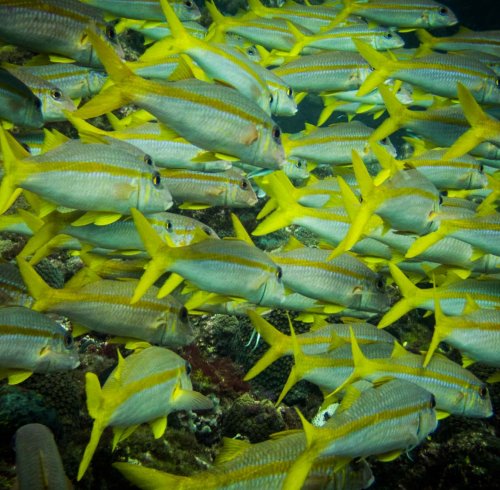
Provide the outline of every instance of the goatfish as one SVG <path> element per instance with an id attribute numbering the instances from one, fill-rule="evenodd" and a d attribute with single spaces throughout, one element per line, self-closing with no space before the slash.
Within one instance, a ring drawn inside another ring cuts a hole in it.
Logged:
<path id="1" fill-rule="evenodd" d="M 160 171 L 161 178 L 168 182 L 169 189 L 175 202 L 182 203 L 179 207 L 183 209 L 198 209 L 211 206 L 223 206 L 243 208 L 253 206 L 259 202 L 250 182 L 239 169 L 234 168 L 219 172 L 203 172 L 185 169 L 164 169 Z"/>
<path id="2" fill-rule="evenodd" d="M 51 488 L 63 490 L 71 490 L 73 487 L 65 472 L 62 460 L 51 430 L 45 425 L 38 423 L 30 423 L 20 427 L 15 434 L 16 472 L 16 488 L 23 490 L 27 489 L 38 490 L 45 488 Z"/>
<path id="3" fill-rule="evenodd" d="M 500 31 L 474 31 L 461 26 L 456 34 L 449 36 L 445 36 L 435 37 L 424 29 L 417 29 L 416 34 L 420 43 L 419 52 L 425 52 L 429 50 L 452 51 L 473 51 L 491 54 L 500 58 Z"/>
<path id="4" fill-rule="evenodd" d="M 334 324 L 327 323 L 312 326 L 309 332 L 295 335 L 295 341 L 305 355 L 315 355 L 329 352 L 350 341 L 350 326 L 354 329 L 359 342 L 365 344 L 384 342 L 390 344 L 395 343 L 395 338 L 391 335 L 368 323 Z M 244 378 L 245 381 L 251 380 L 263 371 L 276 360 L 287 355 L 293 355 L 294 338 L 283 333 L 278 330 L 255 311 L 249 309 L 246 313 L 250 319 L 255 329 L 262 337 L 269 346 L 268 350 L 247 373 Z M 383 336 L 379 335 L 380 332 L 385 332 Z"/>
<path id="5" fill-rule="evenodd" d="M 42 103 L 40 99 L 31 91 L 27 85 L 3 68 L 0 68 L 0 119 L 2 119 L 18 125 L 30 128 L 39 128 L 43 126 Z"/>
<path id="6" fill-rule="evenodd" d="M 86 372 L 87 408 L 90 416 L 94 419 L 91 436 L 80 463 L 77 480 L 81 480 L 86 471 L 99 442 L 100 437 L 106 427 L 111 426 L 114 432 L 113 447 L 130 435 L 140 424 L 150 423 L 155 438 L 161 437 L 166 428 L 168 414 L 180 410 L 191 410 L 210 409 L 213 405 L 210 399 L 192 389 L 187 362 L 172 351 L 159 347 L 148 347 L 130 355 L 124 359 L 118 351 L 118 364 L 101 388 L 97 374 Z"/>
<path id="7" fill-rule="evenodd" d="M 456 25 L 458 21 L 454 13 L 446 6 L 432 0 L 371 0 L 368 2 L 361 2 L 354 0 L 342 0 L 343 9 L 338 11 L 338 2 L 331 0 L 325 4 L 337 9 L 337 16 L 333 22 L 328 27 L 330 28 L 343 22 L 351 15 L 356 15 L 366 19 L 373 23 L 401 28 L 432 28 Z"/>
<path id="8" fill-rule="evenodd" d="M 165 271 L 174 272 L 177 277 L 181 276 L 200 289 L 218 294 L 245 298 L 252 303 L 260 305 L 279 305 L 284 293 L 281 268 L 274 263 L 265 252 L 243 240 L 234 239 L 220 240 L 207 240 L 183 247 L 174 248 L 159 237 L 145 217 L 139 211 L 131 210 L 135 223 L 147 250 L 152 259 L 138 285 L 131 302 L 136 302 Z M 160 297 L 167 293 L 172 286 L 176 286 L 178 282 L 171 283 L 167 280 L 159 293 Z"/>
<path id="9" fill-rule="evenodd" d="M 122 56 L 123 52 L 117 43 L 114 28 L 103 21 L 101 11 L 76 0 L 2 0 L 0 4 L 0 17 L 9 20 L 0 26 L 0 38 L 10 43 L 41 53 L 55 54 L 64 57 L 65 62 L 69 59 L 85 66 L 98 67 L 102 66 L 85 31 L 90 24 L 94 24 L 96 31 L 96 36 L 106 37 L 112 43 Z"/>
<path id="10" fill-rule="evenodd" d="M 280 488 L 287 474 L 287 470 L 293 463 L 295 459 L 306 446 L 306 440 L 301 430 L 296 433 L 277 435 L 276 438 L 254 444 L 241 440 L 224 438 L 222 448 L 216 458 L 215 467 L 191 476 L 180 476 L 129 463 L 114 463 L 113 466 L 121 472 L 127 479 L 140 488 L 151 490 L 162 490 L 166 488 L 174 488 L 178 490 L 196 490 L 202 487 L 208 490 L 250 490 L 256 488 Z M 373 478 L 371 471 L 366 461 L 362 460 L 342 465 L 337 464 L 336 457 L 320 457 L 313 465 L 305 483 L 304 489 L 326 488 L 337 490 L 354 490 L 368 487 Z"/>
<path id="11" fill-rule="evenodd" d="M 35 301 L 32 307 L 35 311 L 63 315 L 69 318 L 81 332 L 91 330 L 110 335 L 144 340 L 153 343 L 173 347 L 178 347 L 190 343 L 194 336 L 189 322 L 186 308 L 171 296 L 160 299 L 156 299 L 157 289 L 152 287 L 141 300 L 131 305 L 130 299 L 137 285 L 137 281 L 114 281 L 91 277 L 90 281 L 82 274 L 82 279 L 77 275 L 62 289 L 55 289 L 48 286 L 29 264 L 19 257 L 18 262 L 20 271 L 27 286 Z"/>
<path id="12" fill-rule="evenodd" d="M 457 82 L 461 83 L 471 91 L 478 102 L 500 104 L 500 95 L 497 84 L 497 75 L 489 68 L 473 57 L 461 55 L 435 53 L 409 60 L 394 60 L 359 40 L 354 40 L 359 52 L 374 69 L 363 83 L 358 92 L 359 95 L 365 95 L 377 87 L 388 78 L 393 78 L 407 82 L 428 91 L 433 94 L 451 98 L 457 97 Z"/>
<path id="13" fill-rule="evenodd" d="M 300 489 L 317 457 L 334 456 L 339 459 L 345 458 L 350 459 L 372 455 L 386 461 L 396 458 L 400 453 L 421 443 L 437 426 L 434 395 L 417 385 L 403 380 L 389 380 L 384 384 L 361 391 L 353 387 L 346 395 L 340 407 L 324 426 L 316 428 L 312 425 L 300 414 L 307 443 L 306 448 L 288 471 L 282 488 L 289 490 Z"/>
<path id="14" fill-rule="evenodd" d="M 23 257 L 31 256 L 30 263 L 35 264 L 55 249 L 60 248 L 78 250 L 90 246 L 102 253 L 127 254 L 131 253 L 137 256 L 144 256 L 145 249 L 133 221 L 129 216 L 105 225 L 93 223 L 83 224 L 79 222 L 81 213 L 76 213 L 76 221 L 74 213 L 60 213 L 56 211 L 47 216 L 39 223 L 34 224 L 36 218 L 25 211 L 21 211 L 23 219 L 29 220 L 33 235 L 18 256 Z M 164 212 L 149 214 L 148 219 L 161 238 L 166 233 L 175 246 L 183 246 L 208 237 L 219 238 L 212 228 L 193 218 L 173 213 Z"/>
<path id="15" fill-rule="evenodd" d="M 471 417 L 488 417 L 492 415 L 492 405 L 486 385 L 469 371 L 440 354 L 435 354 L 424 369 L 424 355 L 411 353 L 402 348 L 394 350 L 390 358 L 368 358 L 360 348 L 356 340 L 353 330 L 351 330 L 351 343 L 354 368 L 351 374 L 332 394 L 342 390 L 345 386 L 359 379 L 363 379 L 373 382 L 383 379 L 392 378 L 399 378 L 416 384 L 434 395 L 436 409 L 442 412 L 441 418 L 448 414 L 452 414 Z"/>
<path id="16" fill-rule="evenodd" d="M 162 84 L 151 80 L 146 80 L 134 74 L 119 58 L 112 48 L 98 37 L 93 31 L 89 29 L 88 34 L 100 56 L 110 77 L 116 84 L 106 89 L 74 113 L 75 117 L 89 118 L 108 112 L 131 102 L 148 111 L 176 132 L 194 144 L 208 150 L 231 155 L 249 163 L 256 163 L 265 168 L 279 168 L 284 160 L 280 129 L 265 112 L 254 103 L 231 88 L 198 80 L 184 80 Z"/>
<path id="17" fill-rule="evenodd" d="M 118 217 L 122 214 L 129 214 L 131 207 L 136 206 L 148 213 L 163 211 L 172 206 L 172 196 L 164 184 L 150 157 L 132 145 L 115 140 L 102 144 L 84 143 L 80 140 L 71 140 L 47 152 L 37 156 L 30 156 L 13 137 L 2 129 L 0 133 L 0 141 L 3 154 L 5 174 L 1 182 L 0 193 L 0 215 L 7 210 L 24 189 L 31 191 L 52 203 L 52 210 L 59 205 L 74 209 L 113 213 Z"/>
<path id="18" fill-rule="evenodd" d="M 271 253 L 270 256 L 273 260 L 283 270 L 283 284 L 291 290 L 326 303 L 331 303 L 365 311 L 381 312 L 389 307 L 388 298 L 385 292 L 385 281 L 359 259 L 350 254 L 343 254 L 329 261 L 330 250 L 300 246 L 289 250 Z"/>
<path id="19" fill-rule="evenodd" d="M 378 141 L 390 135 L 399 128 L 409 129 L 418 135 L 440 147 L 451 147 L 457 139 L 470 128 L 469 124 L 460 106 L 456 105 L 445 107 L 431 108 L 424 111 L 420 110 L 411 110 L 407 108 L 382 84 L 379 89 L 390 117 L 384 120 L 373 132 L 370 138 L 370 142 Z M 472 155 L 495 160 L 500 159 L 500 151 L 498 146 L 487 142 L 483 142 L 470 151 Z M 446 155 L 450 157 L 457 155 Z"/>
<path id="20" fill-rule="evenodd" d="M 34 372 L 42 373 L 75 369 L 80 364 L 78 355 L 71 333 L 58 323 L 43 314 L 21 306 L 8 306 L 0 308 L 0 378 L 8 378 L 9 384 L 17 384 L 25 380 Z"/>
<path id="21" fill-rule="evenodd" d="M 479 362 L 494 367 L 500 367 L 499 343 L 500 339 L 500 310 L 480 308 L 470 295 L 468 298 L 463 310 L 460 315 L 452 316 L 443 315 L 439 301 L 436 299 L 435 310 L 435 323 L 433 336 L 424 361 L 424 367 L 429 364 L 440 342 L 444 342 L 461 351 L 462 357 L 462 363 L 466 367 L 475 362 Z"/>
<path id="22" fill-rule="evenodd" d="M 441 203 L 439 192 L 430 181 L 415 169 L 398 171 L 390 178 L 377 185 L 377 179 L 372 179 L 358 154 L 353 149 L 352 156 L 353 168 L 358 182 L 362 197 L 362 202 L 355 210 L 351 209 L 350 213 L 353 217 L 351 226 L 345 237 L 331 256 L 333 257 L 352 248 L 363 234 L 368 232 L 373 224 L 370 220 L 373 214 L 378 215 L 388 226 L 404 232 L 412 232 L 418 234 L 427 233 L 436 229 L 437 225 L 433 218 L 438 210 Z M 348 188 L 344 192 L 347 197 Z M 403 214 L 400 209 L 406 210 Z M 354 202 L 354 196 L 350 199 Z"/>
<path id="23" fill-rule="evenodd" d="M 161 6 L 157 0 L 140 0 L 133 2 L 126 0 L 81 0 L 82 2 L 93 6 L 120 17 L 125 17 L 131 19 L 162 21 L 164 20 L 164 15 Z M 196 3 L 190 0 L 170 0 L 175 14 L 183 21 L 194 21 L 201 18 L 201 13 Z"/>
<path id="24" fill-rule="evenodd" d="M 32 73 L 27 72 L 23 70 L 18 70 L 15 65 L 6 65 L 2 65 L 15 76 L 29 87 L 32 92 L 39 98 L 42 104 L 41 106 L 42 116 L 45 122 L 49 122 L 62 121 L 66 120 L 64 112 L 71 112 L 76 110 L 76 106 L 68 95 L 63 92 L 59 87 Z"/>
<path id="25" fill-rule="evenodd" d="M 376 159 L 368 144 L 372 134 L 373 130 L 361 122 L 357 121 L 343 123 L 336 123 L 327 127 L 319 128 L 306 123 L 306 129 L 299 133 L 283 136 L 283 144 L 288 157 L 302 158 L 323 165 L 345 165 L 351 163 L 352 150 L 356 150 L 366 163 L 376 163 Z M 390 140 L 384 139 L 381 143 L 389 153 L 395 156 L 396 151 Z"/>
<path id="26" fill-rule="evenodd" d="M 106 74 L 100 71 L 70 63 L 50 63 L 44 58 L 44 64 L 16 66 L 17 72 L 26 72 L 37 76 L 51 83 L 60 88 L 61 92 L 72 99 L 78 99 L 94 95 L 100 91 L 107 79 Z"/>
<path id="27" fill-rule="evenodd" d="M 467 301 L 467 295 L 472 295 L 477 303 L 483 308 L 497 308 L 500 302 L 500 298 L 497 280 L 492 278 L 478 279 L 469 279 L 462 280 L 451 275 L 446 282 L 437 287 L 430 289 L 421 289 L 417 287 L 393 264 L 389 263 L 388 267 L 395 282 L 398 286 L 403 296 L 382 318 L 378 324 L 378 328 L 384 328 L 392 324 L 408 312 L 415 308 L 421 308 L 433 311 L 435 306 L 435 301 L 439 300 L 443 312 L 447 315 L 459 315 Z"/>
<path id="28" fill-rule="evenodd" d="M 470 92 L 463 84 L 459 83 L 457 85 L 459 100 L 464 112 L 464 114 L 471 127 L 454 142 L 444 156 L 445 159 L 455 158 L 464 154 L 472 150 L 479 144 L 486 141 L 496 146 L 500 146 L 500 121 L 490 116 L 483 111 Z"/>
<path id="29" fill-rule="evenodd" d="M 17 266 L 13 263 L 5 262 L 7 263 L 0 263 L 0 306 L 23 306 L 29 308 L 34 304 L 34 298 L 30 295 Z"/>

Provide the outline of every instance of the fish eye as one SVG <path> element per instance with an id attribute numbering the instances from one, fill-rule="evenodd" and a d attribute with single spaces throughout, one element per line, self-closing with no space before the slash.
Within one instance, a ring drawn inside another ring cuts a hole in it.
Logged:
<path id="1" fill-rule="evenodd" d="M 484 385 L 482 385 L 479 390 L 479 395 L 481 399 L 486 399 L 486 398 L 488 394 L 488 390 L 486 386 Z"/>
<path id="2" fill-rule="evenodd" d="M 145 156 L 144 154 L 144 163 L 150 166 L 154 165 L 153 164 L 153 161 L 151 157 L 152 156 L 150 156 L 146 154 Z"/>
<path id="3" fill-rule="evenodd" d="M 384 34 L 384 38 L 387 39 L 392 39 L 393 37 L 392 33 L 388 32 Z"/>
<path id="4" fill-rule="evenodd" d="M 440 206 L 441 205 L 443 204 L 443 195 L 439 194 L 439 198 L 438 202 Z"/>
<path id="5" fill-rule="evenodd" d="M 432 393 L 430 400 L 430 404 L 431 408 L 435 408 L 436 406 L 436 400 L 434 395 Z"/>
<path id="6" fill-rule="evenodd" d="M 449 12 L 447 8 L 445 7 L 440 7 L 438 11 L 439 15 L 444 16 L 448 15 L 448 11 Z"/>
<path id="7" fill-rule="evenodd" d="M 292 88 L 287 88 L 286 93 L 288 97 L 292 97 L 293 93 L 293 92 Z"/>
<path id="8" fill-rule="evenodd" d="M 242 179 L 239 184 L 239 187 L 243 190 L 247 190 L 249 187 L 249 183 L 246 179 Z"/>
<path id="9" fill-rule="evenodd" d="M 299 169 L 303 167 L 304 166 L 304 162 L 302 160 L 298 160 L 296 163 L 297 168 L 299 168 Z"/>
<path id="10" fill-rule="evenodd" d="M 497 88 L 500 87 L 500 78 L 496 78 L 495 80 L 495 84 Z"/>
<path id="11" fill-rule="evenodd" d="M 209 236 L 212 236 L 213 234 L 212 230 L 208 227 L 204 226 L 203 228 L 202 226 L 202 231 Z"/>
<path id="12" fill-rule="evenodd" d="M 389 144 L 389 138 L 387 137 L 383 139 L 382 138 L 381 143 L 386 146 Z"/>
<path id="13" fill-rule="evenodd" d="M 73 338 L 70 332 L 66 332 L 64 335 L 63 339 L 64 347 L 68 349 L 72 348 L 73 346 Z"/>
<path id="14" fill-rule="evenodd" d="M 279 143 L 280 142 L 280 138 L 281 132 L 279 127 L 278 126 L 274 126 L 272 130 L 272 136 L 275 141 Z"/>
<path id="15" fill-rule="evenodd" d="M 187 7 L 189 9 L 193 8 L 193 2 L 190 0 L 186 0 L 184 3 L 185 7 Z"/>
<path id="16" fill-rule="evenodd" d="M 41 100 L 37 97 L 35 97 L 35 103 L 34 101 L 35 106 L 37 109 L 41 109 L 42 108 L 42 104 Z"/>
<path id="17" fill-rule="evenodd" d="M 182 321 L 186 321 L 188 318 L 188 310 L 183 306 L 182 306 L 179 311 L 179 317 Z"/>
<path id="18" fill-rule="evenodd" d="M 279 282 L 282 278 L 283 273 L 282 272 L 282 268 L 278 266 L 276 272 L 276 278 L 277 278 Z"/>
<path id="19" fill-rule="evenodd" d="M 165 228 L 167 231 L 171 231 L 173 229 L 173 225 L 171 221 L 172 220 L 167 220 L 165 223 Z"/>
<path id="20" fill-rule="evenodd" d="M 61 90 L 55 89 L 51 91 L 51 97 L 56 100 L 59 100 L 62 96 Z"/>
<path id="21" fill-rule="evenodd" d="M 114 40 L 116 37 L 116 32 L 113 26 L 106 26 L 106 35 L 109 40 Z"/>
<path id="22" fill-rule="evenodd" d="M 385 289 L 385 282 L 383 278 L 379 278 L 376 283 L 376 285 L 377 289 L 382 291 L 383 290 Z"/>
<path id="23" fill-rule="evenodd" d="M 269 99 L 270 104 L 272 104 L 274 100 L 274 98 L 272 94 L 270 94 Z"/>
<path id="24" fill-rule="evenodd" d="M 482 175 L 484 172 L 484 165 L 482 164 L 481 163 L 479 167 L 479 171 Z"/>
<path id="25" fill-rule="evenodd" d="M 152 179 L 152 182 L 155 187 L 158 187 L 161 183 L 161 178 L 159 172 L 154 172 Z"/>
<path id="26" fill-rule="evenodd" d="M 255 48 L 252 46 L 247 49 L 247 54 L 251 56 L 254 56 L 256 53 Z"/>
<path id="27" fill-rule="evenodd" d="M 185 361 L 185 366 L 186 374 L 189 376 L 191 374 L 192 370 L 192 368 L 191 364 L 187 361 Z"/>

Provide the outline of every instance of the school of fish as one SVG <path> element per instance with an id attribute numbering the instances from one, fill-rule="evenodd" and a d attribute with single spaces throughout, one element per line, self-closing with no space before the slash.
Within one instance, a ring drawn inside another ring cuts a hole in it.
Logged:
<path id="1" fill-rule="evenodd" d="M 277 400 L 277 406 L 301 379 L 318 385 L 324 396 L 323 410 L 311 423 L 298 411 L 303 427 L 275 434 L 262 443 L 227 438 L 212 467 L 190 476 L 175 475 L 130 462 L 115 462 L 113 466 L 140 489 L 366 489 L 375 479 L 364 457 L 388 461 L 424 442 L 446 415 L 486 418 L 494 412 L 487 384 L 500 380 L 500 31 L 472 31 L 463 26 L 449 7 L 431 0 L 328 0 L 318 5 L 291 1 L 266 6 L 260 0 L 248 0 L 248 10 L 224 15 L 222 6 L 208 0 L 0 0 L 0 232 L 21 235 L 26 243 L 13 260 L 0 262 L 0 378 L 11 384 L 23 383 L 31 374 L 78 369 L 81 335 L 98 333 L 123 346 L 114 369 L 104 381 L 91 371 L 85 372 L 87 412 L 94 422 L 74 482 L 91 470 L 94 453 L 107 426 L 113 429 L 113 449 L 143 424 L 150 424 L 155 439 L 167 430 L 167 415 L 180 410 L 213 410 L 211 394 L 193 391 L 189 364 L 174 350 L 197 341 L 190 315 L 230 314 L 249 319 L 257 336 L 270 346 L 264 355 L 243 378 L 248 382 L 283 356 L 292 356 L 294 366 Z M 33 479 L 58 479 L 68 485 L 52 436 L 42 426 L 27 426 L 17 437 L 19 482 L 30 473 L 29 464 L 43 466 Z M 417 307 L 434 316 L 433 340 L 420 354 L 406 349 L 395 334 L 399 320 Z M 64 284 L 51 285 L 35 266 L 54 252 L 78 257 L 82 268 Z M 233 237 L 219 238 L 221 231 L 206 208 L 230 208 Z M 56 477 L 43 469 L 44 462 L 31 464 L 28 438 L 41 441 L 40 452 L 57 462 Z M 310 330 L 297 335 L 291 318 L 288 325 L 272 325 L 264 316 L 275 309 L 311 325 Z M 280 246 L 259 247 L 261 237 L 285 229 L 289 240 Z M 120 45 L 125 32 L 144 40 L 144 48 L 132 55 Z M 259 208 L 254 229 L 247 231 L 236 215 Z M 478 362 L 492 369 L 489 380 L 477 378 L 467 366 Z M 440 352 L 441 341 L 461 352 L 462 365 Z M 313 121 L 304 119 L 308 106 L 319 108 Z"/>

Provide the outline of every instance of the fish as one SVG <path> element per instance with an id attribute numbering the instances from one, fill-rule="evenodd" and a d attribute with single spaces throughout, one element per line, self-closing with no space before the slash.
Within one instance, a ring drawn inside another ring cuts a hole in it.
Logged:
<path id="1" fill-rule="evenodd" d="M 134 146 L 118 141 L 108 141 L 108 144 L 87 144 L 79 140 L 68 141 L 48 152 L 32 157 L 7 133 L 1 129 L 0 139 L 4 160 L 5 175 L 1 182 L 0 193 L 2 197 L 0 201 L 0 214 L 4 213 L 24 189 L 34 192 L 53 204 L 53 209 L 59 205 L 74 209 L 81 209 L 89 211 L 117 213 L 117 217 L 122 214 L 129 214 L 131 206 L 136 206 L 148 212 L 164 211 L 172 206 L 172 197 L 153 164 L 152 159 Z"/>
<path id="2" fill-rule="evenodd" d="M 435 300 L 439 299 L 444 315 L 456 315 L 460 314 L 467 301 L 467 295 L 472 295 L 477 303 L 483 308 L 497 308 L 500 300 L 497 280 L 487 276 L 483 279 L 470 279 L 462 280 L 456 276 L 451 274 L 446 281 L 439 286 L 431 289 L 421 289 L 414 285 L 399 269 L 396 265 L 388 263 L 388 266 L 392 276 L 404 297 L 396 302 L 387 313 L 383 316 L 378 325 L 379 328 L 384 328 L 392 324 L 408 312 L 415 308 L 422 308 L 433 311 L 435 306 Z"/>
<path id="3" fill-rule="evenodd" d="M 274 263 L 267 254 L 255 246 L 239 239 L 219 240 L 208 239 L 188 246 L 175 248 L 161 240 L 147 220 L 139 211 L 133 210 L 132 214 L 138 230 L 152 259 L 140 281 L 132 298 L 132 303 L 136 302 L 164 272 L 170 271 L 184 278 L 199 288 L 214 293 L 245 298 L 252 303 L 259 305 L 279 304 L 284 294 L 281 268 Z M 173 286 L 167 281 L 159 292 L 160 298 Z M 242 277 L 247 278 L 243 282 Z"/>
<path id="4" fill-rule="evenodd" d="M 141 300 L 131 305 L 130 300 L 137 285 L 137 281 L 113 281 L 91 276 L 90 280 L 83 274 L 76 276 L 62 289 L 50 288 L 24 259 L 18 258 L 20 271 L 27 286 L 35 301 L 32 307 L 35 311 L 65 315 L 81 332 L 91 330 L 110 335 L 143 340 L 152 343 L 172 347 L 177 347 L 188 344 L 193 340 L 193 332 L 190 325 L 186 308 L 171 296 L 160 300 L 156 298 L 157 288 L 151 288 Z"/>
<path id="5" fill-rule="evenodd" d="M 367 358 L 357 343 L 353 330 L 351 330 L 351 343 L 354 369 L 350 375 L 333 393 L 340 391 L 350 383 L 360 379 L 364 379 L 373 382 L 383 379 L 392 378 L 400 378 L 413 383 L 421 387 L 434 395 L 436 410 L 444 413 L 437 416 L 442 418 L 448 414 L 482 418 L 489 417 L 493 414 L 491 400 L 486 385 L 469 371 L 440 354 L 435 354 L 424 369 L 424 355 L 408 353 L 404 348 L 394 350 L 390 358 Z"/>
<path id="6" fill-rule="evenodd" d="M 0 17 L 10 19 L 0 26 L 0 38 L 7 42 L 41 53 L 55 54 L 74 61 L 85 66 L 97 68 L 102 66 L 84 30 L 93 23 L 96 29 L 96 36 L 106 37 L 115 47 L 122 57 L 123 53 L 116 39 L 116 34 L 112 26 L 106 24 L 103 20 L 101 11 L 75 0 L 3 0 L 0 3 Z"/>
<path id="7" fill-rule="evenodd" d="M 63 490 L 69 490 L 73 488 L 72 484 L 66 475 L 62 460 L 52 432 L 47 426 L 39 423 L 30 423 L 21 426 L 16 432 L 15 437 L 16 467 L 17 487 L 20 490 L 41 490 L 45 488 L 57 488 Z"/>
<path id="8" fill-rule="evenodd" d="M 359 52 L 374 69 L 374 72 L 369 75 L 363 83 L 358 92 L 359 95 L 365 95 L 378 86 L 388 78 L 393 78 L 407 82 L 437 95 L 450 98 L 458 97 L 457 83 L 461 83 L 471 91 L 478 102 L 500 104 L 500 96 L 497 85 L 497 76 L 491 69 L 472 57 L 461 55 L 434 53 L 410 60 L 395 60 L 375 50 L 370 46 L 359 40 L 354 40 Z"/>
<path id="9" fill-rule="evenodd" d="M 471 296 L 468 296 L 463 310 L 460 315 L 448 316 L 444 315 L 438 299 L 436 299 L 435 310 L 435 323 L 433 336 L 424 361 L 424 368 L 430 362 L 440 342 L 445 342 L 455 348 L 459 349 L 462 355 L 463 365 L 466 367 L 475 362 L 479 362 L 494 367 L 500 367 L 500 358 L 498 349 L 500 317 L 500 310 L 480 308 Z"/>
<path id="10" fill-rule="evenodd" d="M 30 128 L 40 128 L 43 126 L 42 101 L 32 92 L 28 86 L 5 69 L 0 67 L 0 118 L 18 125 Z"/>
<path id="11" fill-rule="evenodd" d="M 34 372 L 43 373 L 70 370 L 75 369 L 80 363 L 78 355 L 71 332 L 58 323 L 39 312 L 20 306 L 7 306 L 0 309 L 0 378 L 7 377 L 9 384 L 18 384 L 25 380 Z"/>
<path id="12" fill-rule="evenodd" d="M 279 168 L 284 160 L 284 153 L 281 143 L 281 130 L 264 111 L 254 103 L 231 88 L 196 80 L 184 80 L 163 84 L 134 75 L 121 61 L 112 48 L 91 31 L 87 32 L 95 46 L 111 78 L 115 83 L 76 111 L 73 115 L 85 119 L 99 115 L 131 102 L 150 112 L 172 129 L 192 143 L 205 149 L 234 156 L 248 163 L 256 163 L 265 168 Z"/>
<path id="13" fill-rule="evenodd" d="M 312 465 L 318 456 L 324 457 L 329 455 L 350 460 L 354 458 L 374 455 L 383 460 L 392 460 L 402 452 L 421 443 L 437 426 L 434 395 L 415 384 L 402 380 L 391 380 L 376 387 L 362 391 L 353 389 L 333 416 L 324 426 L 315 428 L 301 415 L 307 446 L 288 471 L 283 487 L 288 490 L 300 489 Z"/>
<path id="14" fill-rule="evenodd" d="M 172 351 L 159 347 L 151 346 L 135 352 L 124 359 L 118 351 L 118 365 L 112 372 L 102 387 L 96 374 L 87 371 L 86 376 L 87 407 L 90 417 L 94 420 L 90 440 L 84 452 L 78 471 L 77 480 L 80 481 L 86 472 L 99 441 L 101 435 L 106 427 L 111 426 L 114 432 L 113 447 L 130 435 L 140 424 L 150 423 L 155 438 L 161 437 L 166 429 L 168 413 L 181 410 L 196 410 L 211 409 L 214 405 L 209 398 L 193 390 L 186 361 Z"/>

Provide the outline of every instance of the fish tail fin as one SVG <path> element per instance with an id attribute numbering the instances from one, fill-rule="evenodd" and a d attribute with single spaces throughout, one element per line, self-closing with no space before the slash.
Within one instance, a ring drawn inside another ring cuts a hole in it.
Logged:
<path id="1" fill-rule="evenodd" d="M 388 265 L 393 278 L 403 296 L 404 297 L 391 307 L 391 308 L 382 318 L 378 325 L 378 328 L 384 328 L 392 324 L 413 308 L 415 304 L 418 304 L 418 300 L 420 296 L 420 291 L 403 273 L 396 265 L 389 263 Z"/>
<path id="2" fill-rule="evenodd" d="M 412 258 L 417 256 L 421 254 L 430 247 L 439 241 L 445 236 L 446 233 L 444 229 L 446 227 L 441 223 L 439 229 L 424 236 L 420 237 L 410 246 L 405 255 L 406 258 Z"/>
<path id="3" fill-rule="evenodd" d="M 85 136 L 88 141 L 88 137 L 92 142 L 92 138 L 97 137 L 98 143 L 103 140 L 99 137 L 105 136 L 109 136 L 109 132 L 92 125 L 83 119 L 79 117 L 75 117 L 72 113 L 66 113 L 66 117 L 68 120 L 78 132 L 80 136 Z"/>
<path id="4" fill-rule="evenodd" d="M 0 215 L 7 211 L 22 192 L 22 188 L 17 187 L 16 169 L 19 167 L 21 159 L 29 155 L 13 137 L 0 126 L 0 148 L 3 158 L 4 177 L 1 179 L 0 190 Z"/>
<path id="5" fill-rule="evenodd" d="M 466 87 L 458 82 L 457 87 L 459 100 L 465 116 L 471 127 L 457 139 L 444 155 L 443 159 L 451 159 L 459 157 L 470 151 L 497 131 L 491 123 L 491 119 L 487 116 L 483 110 Z"/>
<path id="6" fill-rule="evenodd" d="M 181 476 L 167 473 L 157 470 L 129 463 L 113 463 L 113 465 L 127 480 L 141 488 L 147 488 L 150 490 L 161 490 L 169 488 L 179 490 L 185 488 L 186 483 L 192 481 L 192 477 Z"/>
<path id="7" fill-rule="evenodd" d="M 251 11 L 257 15 L 260 16 L 265 16 L 268 12 L 270 9 L 266 7 L 258 0 L 248 0 L 248 4 Z"/>
<path id="8" fill-rule="evenodd" d="M 161 6 L 166 19 L 170 29 L 172 36 L 176 39 L 190 39 L 191 37 L 175 13 L 168 0 L 160 0 Z"/>
<path id="9" fill-rule="evenodd" d="M 270 197 L 275 199 L 278 204 L 277 208 L 258 225 L 252 234 L 257 236 L 267 234 L 292 224 L 294 216 L 299 215 L 303 207 L 297 203 L 294 197 L 296 193 L 296 189 L 283 171 L 276 171 L 271 174 L 258 178 L 254 179 L 257 183 Z M 263 217 L 259 214 L 256 219 Z"/>
<path id="10" fill-rule="evenodd" d="M 315 36 L 307 36 L 302 33 L 292 22 L 286 21 L 288 29 L 295 38 L 295 44 L 289 52 L 289 56 L 295 56 L 299 55 L 307 44 L 309 40 L 315 39 Z"/>
<path id="11" fill-rule="evenodd" d="M 384 103 L 389 114 L 389 117 L 382 122 L 382 124 L 377 127 L 370 136 L 368 140 L 371 143 L 375 143 L 387 137 L 402 127 L 409 116 L 409 111 L 397 98 L 387 86 L 381 85 L 378 89 L 384 101 Z"/>
<path id="12" fill-rule="evenodd" d="M 434 299 L 435 305 L 435 325 L 432 339 L 425 357 L 423 365 L 424 369 L 428 365 L 431 359 L 433 354 L 442 340 L 444 336 L 443 328 L 444 326 L 443 322 L 446 318 L 442 311 L 439 300 L 436 295 Z"/>
<path id="13" fill-rule="evenodd" d="M 267 368 L 271 364 L 291 350 L 291 345 L 290 338 L 279 331 L 272 325 L 255 312 L 250 309 L 247 313 L 254 327 L 257 331 L 269 345 L 270 347 L 264 355 L 248 372 L 244 378 L 244 382 L 252 379 Z"/>
<path id="14" fill-rule="evenodd" d="M 358 96 L 362 96 L 367 94 L 376 88 L 389 77 L 394 68 L 395 62 L 383 54 L 377 51 L 369 45 L 358 40 L 354 39 L 353 41 L 359 53 L 370 65 L 374 70 L 365 80 L 362 84 L 357 93 Z"/>
<path id="15" fill-rule="evenodd" d="M 146 269 L 138 284 L 131 300 L 131 304 L 136 303 L 156 281 L 163 273 L 167 271 L 172 261 L 170 250 L 171 246 L 167 243 L 163 241 L 143 214 L 132 207 L 131 212 L 135 225 L 148 253 L 153 258 L 146 267 Z"/>
<path id="16" fill-rule="evenodd" d="M 49 286 L 35 270 L 25 259 L 18 257 L 17 262 L 22 277 L 30 293 L 35 298 L 36 302 L 45 300 L 51 296 L 54 290 Z"/>
<path id="17" fill-rule="evenodd" d="M 99 57 L 112 81 L 116 84 L 108 87 L 102 91 L 83 106 L 73 113 L 73 116 L 86 119 L 106 113 L 116 109 L 128 103 L 129 99 L 122 87 L 125 82 L 133 83 L 133 81 L 141 78 L 134 74 L 120 58 L 113 48 L 108 44 L 96 33 L 94 29 L 88 29 L 87 33 Z"/>
<path id="18" fill-rule="evenodd" d="M 105 427 L 101 424 L 94 421 L 90 439 L 86 447 L 79 466 L 78 471 L 77 477 L 77 481 L 80 481 L 84 475 L 91 461 L 99 442 L 101 436 L 103 432 Z"/>
<path id="19" fill-rule="evenodd" d="M 416 29 L 415 33 L 421 45 L 426 45 L 424 46 L 428 47 L 432 46 L 434 38 L 429 32 L 424 29 Z"/>

